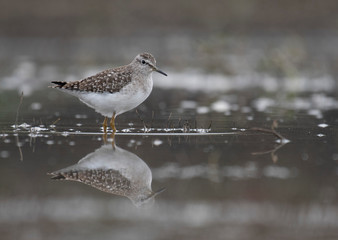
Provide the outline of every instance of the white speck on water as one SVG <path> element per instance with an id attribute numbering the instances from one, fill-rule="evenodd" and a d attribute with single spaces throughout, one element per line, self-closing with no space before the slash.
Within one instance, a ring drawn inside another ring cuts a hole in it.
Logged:
<path id="1" fill-rule="evenodd" d="M 82 123 L 77 123 L 76 126 L 81 127 L 82 125 Z"/>
<path id="2" fill-rule="evenodd" d="M 122 129 L 121 132 L 126 132 L 124 133 L 131 132 L 131 130 L 127 128 L 128 129 Z"/>
<path id="3" fill-rule="evenodd" d="M 246 131 L 246 129 L 243 129 L 243 128 L 239 130 L 242 132 Z"/>
<path id="4" fill-rule="evenodd" d="M 197 107 L 197 105 L 196 101 L 193 101 L 185 100 L 180 103 L 180 107 L 186 109 L 193 109 Z"/>
<path id="5" fill-rule="evenodd" d="M 206 133 L 210 132 L 210 129 L 205 129 L 201 128 L 203 129 L 199 128 L 194 130 L 196 131 L 194 132 L 201 133 Z"/>
<path id="6" fill-rule="evenodd" d="M 54 140 L 47 140 L 46 143 L 48 145 L 53 145 L 55 143 Z"/>
<path id="7" fill-rule="evenodd" d="M 291 141 L 285 138 L 282 139 L 278 139 L 274 142 L 281 144 L 285 144 L 290 142 Z"/>
<path id="8" fill-rule="evenodd" d="M 75 117 L 77 119 L 86 119 L 89 117 L 85 114 L 76 114 Z"/>
<path id="9" fill-rule="evenodd" d="M 238 129 L 234 127 L 230 129 L 233 130 L 234 130 L 234 131 Z"/>
<path id="10" fill-rule="evenodd" d="M 247 116 L 247 120 L 251 121 L 255 118 L 253 116 Z"/>
<path id="11" fill-rule="evenodd" d="M 153 142 L 153 145 L 158 146 L 162 144 L 163 142 L 163 141 L 159 139 L 155 139 Z"/>
<path id="12" fill-rule="evenodd" d="M 65 137 L 69 136 L 69 132 L 65 131 L 64 132 L 63 131 L 61 135 Z"/>
<path id="13" fill-rule="evenodd" d="M 262 97 L 264 98 L 260 98 L 256 100 L 255 100 L 253 104 L 254 106 L 257 110 L 258 111 L 263 112 L 261 111 L 266 111 L 266 109 L 275 105 L 275 101 L 274 100 L 269 98 L 266 98 Z"/>
<path id="14" fill-rule="evenodd" d="M 4 143 L 11 143 L 11 140 L 9 139 L 4 139 Z"/>
<path id="15" fill-rule="evenodd" d="M 310 109 L 309 111 L 308 109 L 308 114 L 314 116 L 319 119 L 323 118 L 323 116 L 321 110 L 317 109 Z"/>
<path id="16" fill-rule="evenodd" d="M 75 141 L 70 141 L 69 144 L 71 146 L 75 146 Z"/>
<path id="17" fill-rule="evenodd" d="M 326 135 L 324 134 L 320 133 L 316 135 L 319 137 L 324 137 Z"/>
<path id="18" fill-rule="evenodd" d="M 212 102 L 211 108 L 213 111 L 220 112 L 226 112 L 230 110 L 231 108 L 230 104 L 228 102 L 221 100 L 217 101 L 213 103 Z"/>
<path id="19" fill-rule="evenodd" d="M 30 132 L 34 132 L 32 133 L 37 132 L 46 131 L 49 129 L 42 127 L 31 127 L 30 130 Z"/>
<path id="20" fill-rule="evenodd" d="M 41 110 L 42 106 L 42 104 L 38 102 L 33 102 L 30 107 L 31 107 L 32 110 L 37 110 L 35 111 L 40 110 Z"/>
<path id="21" fill-rule="evenodd" d="M 203 106 L 201 106 L 197 108 L 197 113 L 200 114 L 205 114 L 209 113 L 210 110 L 209 107 Z"/>
<path id="22" fill-rule="evenodd" d="M 26 129 L 32 126 L 26 123 L 23 123 L 21 124 L 17 127 Z M 14 127 L 16 126 L 14 125 L 13 125 Z"/>
<path id="23" fill-rule="evenodd" d="M 130 122 L 131 123 L 128 123 L 129 128 L 130 127 L 134 126 L 134 123 Z"/>
<path id="24" fill-rule="evenodd" d="M 3 158 L 8 158 L 10 155 L 9 151 L 4 150 L 0 152 L 0 157 Z"/>
<path id="25" fill-rule="evenodd" d="M 285 179 L 289 178 L 291 176 L 291 172 L 288 168 L 284 167 L 276 166 L 268 166 L 264 168 L 263 172 L 264 176 L 268 177 L 272 177 L 276 178 Z"/>
<path id="26" fill-rule="evenodd" d="M 37 127 L 31 127 L 30 130 L 30 134 L 29 132 L 28 136 L 33 138 L 38 137 L 42 137 L 43 135 L 39 132 L 43 131 L 47 131 L 48 130 L 47 128 Z"/>
<path id="27" fill-rule="evenodd" d="M 322 123 L 317 125 L 319 126 L 317 127 L 325 128 L 329 126 L 328 124 Z"/>
<path id="28" fill-rule="evenodd" d="M 136 141 L 133 139 L 131 139 L 127 144 L 128 147 L 132 147 L 135 143 Z"/>
<path id="29" fill-rule="evenodd" d="M 42 134 L 38 133 L 29 133 L 28 136 L 32 138 L 40 137 L 44 136 Z"/>

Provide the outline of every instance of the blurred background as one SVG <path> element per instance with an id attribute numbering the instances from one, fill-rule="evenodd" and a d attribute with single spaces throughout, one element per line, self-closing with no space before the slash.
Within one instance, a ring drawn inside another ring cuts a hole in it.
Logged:
<path id="1" fill-rule="evenodd" d="M 287 0 L 169 1 L 103 0 L 13 1 L 3 0 L 0 5 L 0 235 L 5 239 L 212 239 L 286 239 L 338 239 L 338 151 L 337 147 L 338 103 L 337 85 L 338 69 L 338 1 Z M 153 209 L 138 209 L 127 199 L 101 192 L 79 183 L 54 182 L 45 174 L 71 165 L 102 146 L 101 125 L 102 117 L 76 99 L 47 87 L 51 81 L 68 81 L 77 80 L 108 68 L 128 64 L 137 54 L 145 51 L 154 54 L 160 69 L 169 74 L 167 78 L 154 74 L 154 90 L 147 100 L 138 108 L 140 116 L 133 110 L 117 117 L 118 134 L 135 133 L 131 135 L 117 136 L 117 145 L 135 154 L 147 164 L 153 175 L 153 190 L 166 187 L 166 191 L 157 196 Z M 252 127 L 269 128 L 274 120 L 279 123 L 278 132 L 291 141 L 281 142 L 272 135 L 248 131 Z M 182 133 L 183 123 L 192 132 L 203 133 L 192 137 L 178 137 L 170 134 L 170 128 Z M 137 133 L 143 132 L 144 122 L 149 126 L 155 126 L 152 132 L 169 133 L 161 136 L 142 136 Z"/>
<path id="2" fill-rule="evenodd" d="M 0 60 L 3 67 L 2 74 L 12 70 L 14 61 L 23 58 L 32 60 L 36 63 L 50 63 L 85 64 L 94 65 L 127 63 L 139 52 L 148 51 L 154 54 L 160 64 L 176 71 L 191 68 L 214 73 L 221 73 L 229 75 L 258 72 L 268 73 L 279 77 L 294 76 L 300 72 L 310 74 L 336 74 L 338 50 L 336 46 L 338 25 L 337 2 L 333 0 L 317 1 L 298 1 L 238 0 L 222 1 L 212 0 L 207 2 L 185 1 L 117 1 L 99 0 L 94 2 L 85 0 L 68 1 L 64 0 L 55 2 L 38 0 L 33 0 L 28 3 L 24 1 L 2 1 L 0 12 Z M 9 64 L 11 68 L 3 68 Z"/>

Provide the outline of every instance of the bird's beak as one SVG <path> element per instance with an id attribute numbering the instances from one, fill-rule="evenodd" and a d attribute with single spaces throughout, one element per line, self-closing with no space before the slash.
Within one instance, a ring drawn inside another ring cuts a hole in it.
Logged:
<path id="1" fill-rule="evenodd" d="M 169 76 L 167 74 L 160 70 L 155 67 L 153 67 L 153 70 L 159 73 L 164 75 L 165 76 Z"/>
<path id="2" fill-rule="evenodd" d="M 163 192 L 167 189 L 166 188 L 162 188 L 158 190 L 154 192 L 153 191 L 152 197 L 154 197 Z"/>

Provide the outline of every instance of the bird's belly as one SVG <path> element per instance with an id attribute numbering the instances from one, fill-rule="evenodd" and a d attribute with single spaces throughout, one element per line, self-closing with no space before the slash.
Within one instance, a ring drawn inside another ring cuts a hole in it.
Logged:
<path id="1" fill-rule="evenodd" d="M 140 104 L 150 95 L 151 89 L 148 91 L 131 91 L 127 89 L 114 93 L 84 93 L 79 96 L 80 100 L 89 106 L 93 108 L 99 113 L 103 115 L 108 117 L 112 117 L 114 113 L 118 115 L 125 112 L 130 110 L 136 107 Z"/>

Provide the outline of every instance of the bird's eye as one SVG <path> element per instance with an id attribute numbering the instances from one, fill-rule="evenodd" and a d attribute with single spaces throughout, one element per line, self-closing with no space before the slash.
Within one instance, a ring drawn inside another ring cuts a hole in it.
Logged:
<path id="1" fill-rule="evenodd" d="M 144 60 L 141 61 L 142 64 L 146 64 L 146 61 Z"/>

